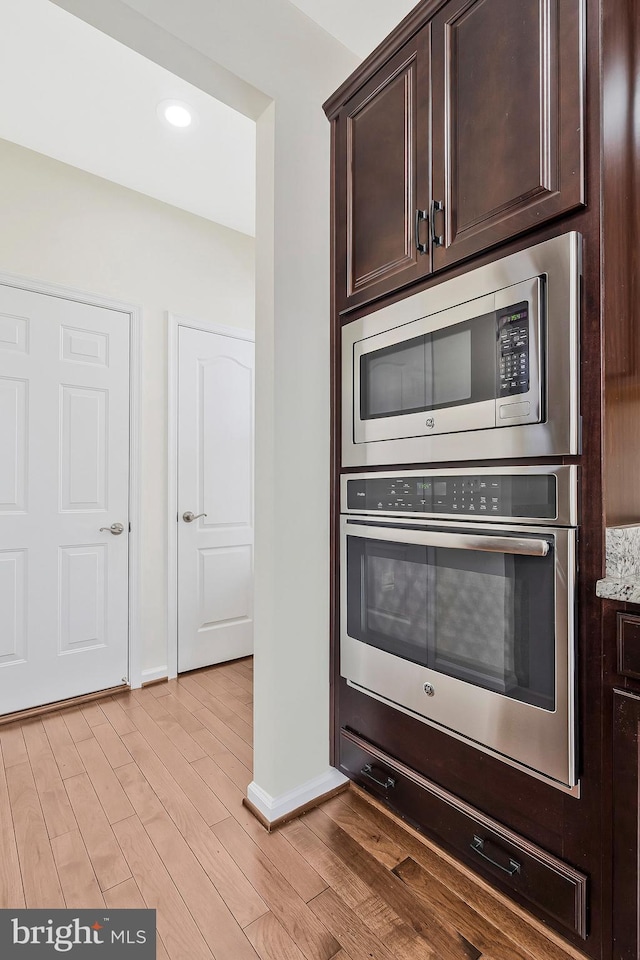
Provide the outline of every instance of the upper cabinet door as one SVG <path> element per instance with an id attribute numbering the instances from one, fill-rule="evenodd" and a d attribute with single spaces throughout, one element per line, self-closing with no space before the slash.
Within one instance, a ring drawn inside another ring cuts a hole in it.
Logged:
<path id="1" fill-rule="evenodd" d="M 429 142 L 429 29 L 425 28 L 394 55 L 341 109 L 338 119 L 336 137 L 336 258 L 337 308 L 343 310 L 358 306 L 419 278 L 430 271 L 427 213 L 429 198 L 430 147 Z"/>
<path id="2" fill-rule="evenodd" d="M 584 203 L 583 134 L 583 1 L 575 0 L 451 0 L 432 21 L 433 145 L 433 195 L 435 207 L 433 269 L 437 270 L 538 225 Z"/>

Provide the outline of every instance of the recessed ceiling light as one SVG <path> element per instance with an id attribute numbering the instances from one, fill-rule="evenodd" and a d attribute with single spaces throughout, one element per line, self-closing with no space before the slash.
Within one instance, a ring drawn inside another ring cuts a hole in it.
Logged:
<path id="1" fill-rule="evenodd" d="M 187 104 L 181 101 L 175 100 L 165 100 L 160 103 L 157 109 L 158 115 L 161 119 L 172 127 L 181 128 L 185 128 L 194 125 L 195 116 L 192 108 Z"/>

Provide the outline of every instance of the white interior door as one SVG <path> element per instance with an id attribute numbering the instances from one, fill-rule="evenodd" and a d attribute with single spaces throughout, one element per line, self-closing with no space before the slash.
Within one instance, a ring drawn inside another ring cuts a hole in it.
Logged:
<path id="1" fill-rule="evenodd" d="M 122 684 L 128 668 L 129 316 L 115 311 L 0 285 L 0 713 L 6 713 Z M 122 523 L 120 536 L 99 529 Z"/>
<path id="2" fill-rule="evenodd" d="M 180 672 L 252 654 L 253 647 L 253 549 L 254 345 L 251 341 L 180 326 L 178 333 L 178 668 Z"/>

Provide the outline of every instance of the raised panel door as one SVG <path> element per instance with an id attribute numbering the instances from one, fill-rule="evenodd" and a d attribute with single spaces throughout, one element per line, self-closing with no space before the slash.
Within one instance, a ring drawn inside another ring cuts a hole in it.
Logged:
<path id="1" fill-rule="evenodd" d="M 128 674 L 129 369 L 129 315 L 118 311 L 0 284 L 0 715 L 123 684 Z M 114 521 L 123 524 L 122 534 L 115 536 L 108 530 Z"/>
<path id="2" fill-rule="evenodd" d="M 429 26 L 410 41 L 345 104 L 338 117 L 336 153 L 336 200 L 337 204 L 336 251 L 338 308 L 342 310 L 360 305 L 429 273 L 428 224 L 418 212 L 427 210 L 429 194 Z"/>
<path id="3" fill-rule="evenodd" d="M 583 0 L 450 0 L 432 23 L 433 143 L 433 196 L 436 203 L 433 257 L 434 271 L 529 229 L 584 203 L 583 129 Z"/>
<path id="4" fill-rule="evenodd" d="M 179 326 L 178 455 L 178 670 L 182 672 L 249 655 L 253 652 L 253 564 L 254 342 L 240 335 L 236 337 Z"/>

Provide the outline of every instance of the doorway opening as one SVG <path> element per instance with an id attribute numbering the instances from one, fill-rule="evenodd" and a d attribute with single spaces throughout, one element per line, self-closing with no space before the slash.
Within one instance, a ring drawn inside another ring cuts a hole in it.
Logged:
<path id="1" fill-rule="evenodd" d="M 134 688 L 168 676 L 167 623 L 164 602 L 168 540 L 166 471 L 167 415 L 167 310 L 253 334 L 254 322 L 255 122 L 47 0 L 8 0 L 0 16 L 8 19 L 12 41 L 0 66 L 17 92 L 0 117 L 0 201 L 9 229 L 0 241 L 0 272 L 32 290 L 47 286 L 58 299 L 138 305 L 122 310 L 139 318 L 140 364 L 139 409 L 132 411 L 132 443 L 140 462 L 140 515 L 129 523 L 107 504 L 95 506 L 98 536 L 120 551 L 128 539 L 127 565 L 138 577 L 129 586 L 129 666 L 118 674 Z M 68 553 L 73 541 L 63 536 L 47 582 L 56 610 L 51 637 L 53 655 L 75 662 L 60 645 L 61 601 L 65 562 L 75 572 L 82 565 Z M 100 391 L 98 382 L 82 385 L 72 374 L 93 361 L 74 359 L 53 401 L 62 417 L 65 403 L 76 419 L 84 417 L 79 395 L 71 402 L 73 390 Z M 192 107 L 192 123 L 186 127 L 170 127 L 160 107 L 169 100 Z M 70 636 L 91 635 L 95 647 L 99 646 L 99 630 L 80 604 L 77 622 L 64 628 Z M 11 538 L 7 517 L 0 504 L 0 553 L 23 549 Z M 93 429 L 86 415 L 88 439 L 80 443 L 85 468 L 101 422 L 99 412 Z M 62 509 L 60 469 L 48 471 L 54 489 L 51 517 Z M 126 600 L 103 591 L 104 605 L 112 602 L 126 622 Z M 98 593 L 86 593 L 81 575 L 73 589 L 83 601 Z M 26 580 L 27 608 L 37 609 L 38 599 Z M 58 697 L 34 692 L 33 707 Z M 44 373 L 56 360 L 52 351 L 40 361 Z M 22 589 L 16 560 L 14 594 Z M 85 690 L 98 687 L 81 671 Z M 113 348 L 101 366 L 115 363 Z M 38 618 L 24 618 L 27 632 Z M 91 561 L 98 569 L 100 549 Z M 110 529 L 122 522 L 122 534 Z"/>

